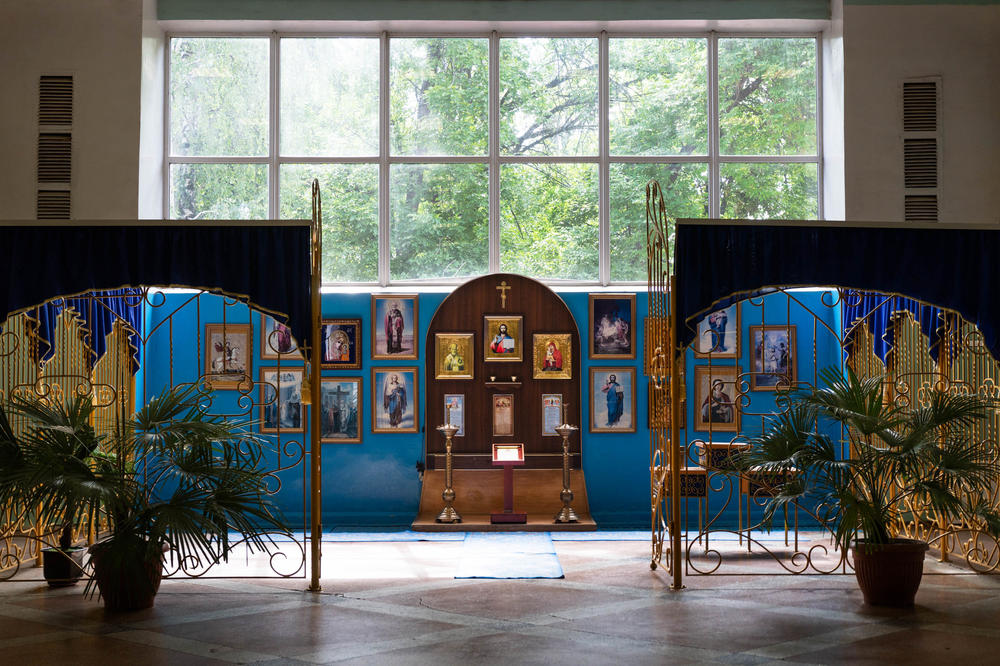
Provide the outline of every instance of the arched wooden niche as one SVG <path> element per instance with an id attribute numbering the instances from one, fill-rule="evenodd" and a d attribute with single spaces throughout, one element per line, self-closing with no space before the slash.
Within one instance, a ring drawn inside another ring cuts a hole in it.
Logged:
<path id="1" fill-rule="evenodd" d="M 560 297 L 540 282 L 517 274 L 497 273 L 473 279 L 458 288 L 442 302 L 432 318 L 426 340 L 426 386 L 425 419 L 426 465 L 429 470 L 444 469 L 445 441 L 436 428 L 445 422 L 445 395 L 464 395 L 464 435 L 453 440 L 453 464 L 456 469 L 494 469 L 491 462 L 492 444 L 504 442 L 524 443 L 526 469 L 562 469 L 562 441 L 559 436 L 543 434 L 543 395 L 561 395 L 565 420 L 574 425 L 580 425 L 580 361 L 582 349 L 576 323 L 569 309 Z M 440 371 L 441 354 L 447 355 L 450 334 L 471 336 L 471 358 L 464 358 L 464 371 Z M 554 341 L 563 360 L 562 372 L 555 370 L 541 371 L 545 378 L 535 378 L 535 340 L 543 344 Z M 519 340 L 512 324 L 508 332 L 516 343 L 514 351 L 487 352 L 492 336 L 488 330 L 491 320 L 496 328 L 504 318 L 520 323 Z M 512 396 L 512 427 L 508 433 L 494 430 L 494 399 L 498 396 Z M 580 435 L 577 431 L 570 439 L 571 467 L 579 469 L 581 461 Z M 472 379 L 445 378 L 442 374 L 471 373 Z M 517 356 L 517 343 L 520 347 L 520 360 L 507 360 L 508 356 Z M 439 339 L 444 347 L 439 354 Z M 552 378 L 568 374 L 570 378 Z"/>

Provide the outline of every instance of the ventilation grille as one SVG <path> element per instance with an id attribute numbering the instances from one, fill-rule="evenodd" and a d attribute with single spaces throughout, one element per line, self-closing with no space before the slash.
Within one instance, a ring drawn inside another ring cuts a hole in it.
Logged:
<path id="1" fill-rule="evenodd" d="M 904 176 L 906 188 L 937 188 L 937 170 L 938 160 L 936 139 L 904 139 Z"/>
<path id="2" fill-rule="evenodd" d="M 939 190 L 940 138 L 938 117 L 940 86 L 940 79 L 935 77 L 903 81 L 902 87 L 903 164 L 904 194 L 904 219 L 908 221 L 939 221 Z"/>
<path id="3" fill-rule="evenodd" d="M 71 204 L 70 193 L 68 190 L 39 190 L 37 194 L 37 201 L 36 218 L 40 220 L 45 219 L 70 219 Z"/>
<path id="4" fill-rule="evenodd" d="M 55 134 L 41 133 L 38 139 L 38 169 L 37 178 L 39 183 L 68 183 L 71 179 L 71 133 Z"/>
<path id="5" fill-rule="evenodd" d="M 39 123 L 43 125 L 68 125 L 72 124 L 73 102 L 73 78 L 69 76 L 41 76 L 39 90 Z"/>
<path id="6" fill-rule="evenodd" d="M 36 219 L 69 219 L 71 214 L 72 150 L 73 86 L 73 76 L 47 76 L 40 76 L 39 87 L 37 161 L 37 182 Z"/>
<path id="7" fill-rule="evenodd" d="M 922 131 L 933 132 L 937 130 L 937 83 L 933 81 L 912 81 L 903 83 L 903 123 L 904 131 Z"/>

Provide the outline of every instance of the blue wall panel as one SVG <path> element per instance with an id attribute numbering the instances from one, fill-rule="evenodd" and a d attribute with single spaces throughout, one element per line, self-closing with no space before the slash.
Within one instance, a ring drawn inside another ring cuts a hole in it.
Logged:
<path id="1" fill-rule="evenodd" d="M 323 377 L 361 377 L 364 396 L 362 444 L 323 444 L 323 480 L 324 528 L 408 526 L 417 512 L 420 484 L 416 464 L 423 459 L 423 433 L 372 434 L 371 368 L 413 365 L 418 366 L 420 399 L 418 420 L 422 429 L 425 391 L 424 343 L 431 318 L 447 293 L 428 292 L 419 295 L 419 359 L 399 361 L 371 359 L 371 301 L 369 293 L 323 294 L 323 316 L 330 318 L 361 318 L 363 323 L 362 369 L 323 372 Z M 581 335 L 582 395 L 577 397 L 582 417 L 583 462 L 591 511 L 600 527 L 649 527 L 649 432 L 647 426 L 647 379 L 642 375 L 643 344 L 642 333 L 648 305 L 645 293 L 637 294 L 635 328 L 637 339 L 635 360 L 590 359 L 587 348 L 588 293 L 578 291 L 559 292 L 576 319 Z M 147 309 L 147 330 L 160 326 L 150 337 L 144 372 L 145 395 L 154 395 L 170 382 L 170 364 L 172 359 L 174 383 L 190 381 L 200 373 L 205 323 L 221 323 L 224 309 L 227 322 L 248 322 L 251 312 L 241 304 L 223 306 L 222 298 L 205 294 L 192 301 L 192 294 L 168 293 L 163 306 Z M 815 368 L 838 364 L 840 350 L 835 338 L 824 326 L 839 330 L 838 309 L 823 306 L 823 291 L 795 292 L 792 303 L 781 293 L 741 305 L 741 349 L 739 363 L 746 372 L 750 367 L 748 328 L 753 323 L 792 323 L 797 326 L 798 378 L 811 383 Z M 591 367 L 631 367 L 637 371 L 636 433 L 589 433 L 589 379 Z M 281 487 L 275 499 L 293 525 L 301 524 L 307 500 L 304 483 L 309 470 L 302 466 L 279 473 Z M 241 405 L 239 391 L 218 390 L 214 408 L 223 412 L 246 412 L 246 397 Z M 255 312 L 252 317 L 255 333 L 253 376 L 258 379 L 261 367 L 276 367 L 277 361 L 259 358 L 260 316 Z M 774 404 L 774 393 L 751 392 L 752 412 L 768 411 Z M 695 365 L 708 362 L 687 352 L 687 386 L 691 392 Z M 303 439 L 300 434 L 283 435 L 280 443 L 294 455 Z M 743 433 L 760 432 L 760 417 L 744 417 Z M 693 395 L 688 401 L 686 423 L 694 425 Z M 282 360 L 282 368 L 303 364 Z M 727 513 L 723 520 L 735 523 L 735 514 Z M 716 365 L 737 364 L 729 360 L 712 362 Z M 813 342 L 814 320 L 817 331 L 815 353 Z M 708 435 L 688 431 L 688 438 Z M 166 317 L 178 307 L 171 324 Z M 259 419 L 255 406 L 248 416 Z"/>

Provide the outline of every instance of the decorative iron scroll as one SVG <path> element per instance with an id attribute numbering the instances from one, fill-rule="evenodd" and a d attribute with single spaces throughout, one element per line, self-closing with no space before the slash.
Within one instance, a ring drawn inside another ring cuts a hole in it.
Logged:
<path id="1" fill-rule="evenodd" d="M 73 307 L 62 309 L 55 321 L 51 358 L 44 357 L 49 345 L 40 343 L 30 312 L 8 317 L 0 330 L 0 400 L 5 402 L 16 393 L 55 401 L 75 396 L 91 397 L 95 405 L 94 426 L 98 433 L 114 433 L 134 411 L 139 396 L 150 397 L 171 386 L 197 385 L 202 408 L 221 416 L 256 421 L 276 398 L 262 372 L 305 367 L 298 355 L 277 355 L 263 370 L 253 367 L 247 377 L 228 390 L 211 390 L 216 377 L 208 371 L 206 325 L 241 327 L 248 332 L 246 352 L 255 357 L 261 343 L 259 332 L 263 316 L 245 301 L 199 291 L 170 295 L 154 289 L 142 288 L 135 297 L 135 306 L 143 308 L 147 325 L 145 331 L 136 331 L 125 318 L 117 319 L 104 339 L 107 352 L 96 361 L 91 334 L 74 307 L 101 307 L 100 303 L 87 303 L 88 298 L 101 300 L 101 294 L 75 297 Z M 304 577 L 306 572 L 305 517 L 299 532 L 268 535 L 274 545 L 263 564 L 255 560 L 239 565 L 240 543 L 224 568 L 221 562 L 179 561 L 167 557 L 165 575 L 177 577 Z M 30 507 L 0 507 L 0 579 L 10 579 L 26 562 L 39 559 L 41 547 L 54 545 L 58 537 L 52 526 L 34 524 Z M 279 420 L 274 431 L 275 450 L 268 459 L 268 494 L 277 495 L 285 483 L 305 487 L 307 453 L 305 428 L 286 428 Z M 77 527 L 78 541 L 93 541 L 100 536 L 101 524 Z M 140 338 L 139 357 L 142 370 L 138 378 L 132 374 L 135 335 Z M 23 432 L 25 424 L 15 418 L 12 424 L 16 432 Z"/>

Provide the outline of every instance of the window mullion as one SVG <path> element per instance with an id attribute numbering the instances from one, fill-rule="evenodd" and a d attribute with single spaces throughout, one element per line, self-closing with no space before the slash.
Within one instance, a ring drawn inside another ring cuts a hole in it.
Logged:
<path id="1" fill-rule="evenodd" d="M 500 267 L 500 194 L 499 129 L 499 39 L 497 31 L 490 33 L 488 53 L 488 155 L 489 162 L 488 171 L 488 272 L 498 272 Z"/>
<path id="2" fill-rule="evenodd" d="M 390 122 L 389 113 L 389 40 L 387 32 L 382 32 L 380 36 L 379 87 L 379 195 L 378 216 L 379 224 L 378 281 L 381 286 L 388 286 L 390 279 L 389 263 L 390 259 L 389 162 L 388 163 Z"/>
<path id="3" fill-rule="evenodd" d="M 599 105 L 599 253 L 599 283 L 605 286 L 610 283 L 610 240 L 609 151 L 609 109 L 610 105 L 609 76 L 609 43 L 607 31 L 602 31 L 598 39 Z"/>
<path id="4" fill-rule="evenodd" d="M 720 214 L 721 200 L 721 187 L 719 159 L 720 143 L 718 84 L 718 34 L 714 31 L 709 34 L 708 41 L 708 57 L 707 70 L 708 86 L 708 134 L 709 166 L 708 171 L 709 207 L 708 218 L 718 218 Z"/>
<path id="5" fill-rule="evenodd" d="M 270 38 L 270 78 L 269 82 L 270 108 L 269 137 L 269 163 L 268 186 L 269 194 L 268 215 L 271 220 L 278 219 L 280 213 L 278 161 L 279 141 L 279 116 L 280 78 L 279 63 L 280 53 L 279 40 L 276 32 L 272 32 Z"/>

